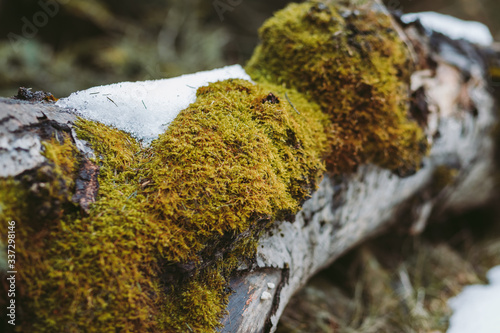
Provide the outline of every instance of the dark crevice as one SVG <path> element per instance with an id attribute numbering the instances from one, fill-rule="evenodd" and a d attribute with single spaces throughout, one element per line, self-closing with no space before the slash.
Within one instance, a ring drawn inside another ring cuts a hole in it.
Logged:
<path id="1" fill-rule="evenodd" d="M 271 331 L 273 325 L 271 321 L 271 317 L 275 315 L 279 307 L 281 298 L 281 292 L 284 286 L 288 284 L 290 275 L 290 270 L 289 268 L 285 268 L 281 270 L 281 278 L 280 282 L 276 288 L 276 292 L 274 297 L 272 306 L 266 320 L 263 331 L 267 333 Z"/>

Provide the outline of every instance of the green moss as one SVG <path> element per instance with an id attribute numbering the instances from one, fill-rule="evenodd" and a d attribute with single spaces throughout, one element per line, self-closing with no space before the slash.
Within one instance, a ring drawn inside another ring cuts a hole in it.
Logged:
<path id="1" fill-rule="evenodd" d="M 23 285 L 25 318 L 21 327 L 24 331 L 105 332 L 185 331 L 210 332 L 217 328 L 227 301 L 226 280 L 240 261 L 253 256 L 260 232 L 273 222 L 295 214 L 317 184 L 324 171 L 325 155 L 331 172 L 349 171 L 362 162 L 372 162 L 403 173 L 418 167 L 423 150 L 423 136 L 419 127 L 407 118 L 406 51 L 390 27 L 387 17 L 359 8 L 360 13 L 343 18 L 333 6 L 323 7 L 316 3 L 292 4 L 266 23 L 261 30 L 263 41 L 248 67 L 258 84 L 240 80 L 229 80 L 211 84 L 198 90 L 196 102 L 180 113 L 165 132 L 146 149 L 126 133 L 90 121 L 78 120 L 77 131 L 80 138 L 90 142 L 98 156 L 94 162 L 100 165 L 98 197 L 87 216 L 81 216 L 70 201 L 78 160 L 72 140 L 44 142 L 45 154 L 52 166 L 38 171 L 35 179 L 47 178 L 41 192 L 50 200 L 36 199 L 44 206 L 48 201 L 42 229 L 28 215 L 33 190 L 19 179 L 2 180 L 2 193 L 10 198 L 0 204 L 2 218 L 19 220 L 24 229 Z"/>
<path id="2" fill-rule="evenodd" d="M 226 291 L 226 279 L 218 269 L 210 269 L 199 275 L 185 284 L 180 292 L 175 292 L 167 294 L 162 305 L 163 310 L 160 319 L 161 324 L 169 331 L 184 332 L 213 332 L 214 328 L 218 327 L 221 314 L 225 313 L 227 302 L 228 291 Z M 171 315 L 173 311 L 176 315 Z"/>
<path id="3" fill-rule="evenodd" d="M 196 102 L 180 113 L 169 129 L 148 147 L 144 148 L 127 134 L 101 124 L 83 120 L 77 122 L 77 132 L 80 138 L 90 142 L 98 157 L 94 162 L 100 165 L 98 197 L 87 216 L 81 216 L 76 209 L 70 212 L 60 209 L 43 231 L 43 240 L 35 229 L 27 228 L 23 238 L 27 240 L 40 239 L 32 245 L 24 242 L 25 252 L 23 274 L 24 310 L 28 315 L 20 327 L 27 331 L 103 332 L 119 330 L 125 332 L 162 331 L 212 331 L 218 326 L 227 301 L 226 278 L 241 260 L 254 255 L 259 232 L 274 221 L 296 212 L 315 187 L 325 169 L 322 160 L 326 139 L 323 126 L 325 118 L 318 105 L 309 102 L 297 92 L 268 84 L 255 85 L 242 80 L 228 80 L 200 88 Z M 44 143 L 45 155 L 52 165 L 53 181 L 45 185 L 48 202 L 70 202 L 78 161 L 73 143 L 68 139 L 61 143 L 53 139 Z M 12 211 L 9 215 L 24 226 L 30 223 L 23 184 L 5 187 L 13 199 L 3 206 Z M 184 265 L 198 267 L 179 277 L 172 268 Z M 6 184 L 16 180 L 2 180 Z M 183 279 L 174 283 L 170 279 Z"/>
<path id="4" fill-rule="evenodd" d="M 47 265 L 45 261 L 46 249 L 50 247 L 49 235 L 53 230 L 57 230 L 64 219 L 75 217 L 77 209 L 70 200 L 74 189 L 74 181 L 78 164 L 77 151 L 68 134 L 60 134 L 60 140 L 53 138 L 43 142 L 43 154 L 47 159 L 42 166 L 35 171 L 28 171 L 19 176 L 0 179 L 0 220 L 5 221 L 15 221 L 16 249 L 15 267 L 18 272 L 16 287 L 16 303 L 19 321 L 26 320 L 34 314 L 32 304 L 37 302 L 40 297 L 39 285 L 51 277 L 40 274 Z M 8 223 L 0 223 L 0 239 L 7 239 Z M 3 307 L 5 299 L 0 297 L 0 303 Z M 6 271 L 6 267 L 2 267 L 2 271 Z M 3 295 L 7 294 L 4 289 Z"/>
<path id="5" fill-rule="evenodd" d="M 432 177 L 432 185 L 431 190 L 436 194 L 443 190 L 447 186 L 452 184 L 456 178 L 458 174 L 458 170 L 444 165 L 439 165 L 434 171 Z"/>
<path id="6" fill-rule="evenodd" d="M 134 266 L 133 262 L 143 264 L 136 269 L 148 275 L 119 278 L 146 285 L 145 277 L 151 281 L 153 298 L 147 303 L 154 309 L 145 308 L 148 313 L 157 313 L 160 308 L 159 326 L 172 330 L 185 330 L 187 326 L 199 332 L 215 328 L 222 313 L 227 295 L 222 291 L 225 281 L 221 271 L 229 273 L 240 258 L 254 254 L 256 239 L 242 239 L 235 245 L 216 243 L 224 235 L 237 235 L 254 228 L 256 223 L 267 223 L 285 214 L 295 213 L 315 186 L 324 169 L 320 158 L 325 140 L 322 127 L 323 116 L 318 107 L 307 102 L 297 92 L 287 91 L 301 110 L 300 116 L 279 93 L 283 89 L 269 85 L 257 86 L 241 80 L 231 80 L 213 84 L 199 89 L 197 101 L 179 115 L 169 127 L 149 148 L 142 150 L 122 133 L 108 129 L 101 125 L 83 121 L 79 125 L 81 138 L 88 139 L 102 156 L 100 198 L 94 207 L 97 217 L 92 217 L 93 225 L 102 220 L 107 226 L 112 218 L 109 209 L 123 212 L 113 214 L 121 219 L 137 215 L 137 221 L 131 221 L 139 248 L 135 249 L 121 249 L 117 254 L 122 266 Z M 174 290 L 169 286 L 163 286 L 157 275 L 164 271 L 158 265 L 166 261 L 170 263 L 203 262 L 221 251 L 225 254 L 206 270 L 200 271 Z M 270 91 L 275 91 L 280 103 L 272 103 L 265 101 Z M 129 253 L 141 253 L 141 258 L 125 257 Z M 143 288 L 137 296 L 148 295 Z M 222 267 L 213 272 L 214 264 Z M 231 247 L 224 252 L 223 246 Z"/>
<path id="7" fill-rule="evenodd" d="M 54 138 L 43 142 L 43 154 L 48 160 L 34 172 L 26 172 L 16 177 L 0 178 L 0 219 L 7 220 L 24 221 L 26 228 L 32 228 L 37 231 L 45 227 L 47 223 L 55 224 L 66 214 L 71 213 L 75 208 L 70 200 L 74 190 L 74 180 L 78 162 L 76 148 L 67 134 L 62 134 L 62 142 Z"/>
<path id="8" fill-rule="evenodd" d="M 152 144 L 150 161 L 146 165 L 144 176 L 154 184 L 144 189 L 150 196 L 149 203 L 150 209 L 160 212 L 156 218 L 175 222 L 175 228 L 181 228 L 185 234 L 185 242 L 176 244 L 171 241 L 168 248 L 171 253 L 164 253 L 169 260 L 183 259 L 196 260 L 196 253 L 203 249 L 204 242 L 199 242 L 200 236 L 206 239 L 217 237 L 228 232 L 240 233 L 248 229 L 255 220 L 266 218 L 267 220 L 293 213 L 299 209 L 299 203 L 307 198 L 323 171 L 321 156 L 325 139 L 322 129 L 322 115 L 317 106 L 308 104 L 299 94 L 289 91 L 290 96 L 302 110 L 299 116 L 282 95 L 277 92 L 283 89 L 269 85 L 256 86 L 245 81 L 236 80 L 215 84 L 199 89 L 197 101 L 179 115 L 172 123 L 167 131 Z M 278 97 L 280 103 L 272 103 L 264 100 L 272 90 Z"/>
<path id="9" fill-rule="evenodd" d="M 74 177 L 78 165 L 77 150 L 67 134 L 63 134 L 60 141 L 55 138 L 42 142 L 43 146 L 43 154 L 48 160 L 34 172 L 27 172 L 15 178 L 11 177 L 0 180 L 2 194 L 0 202 L 0 216 L 6 219 L 22 219 L 29 220 L 30 225 L 36 228 L 42 228 L 47 221 L 57 221 L 71 208 L 70 199 L 74 189 Z"/>
<path id="10" fill-rule="evenodd" d="M 330 145 L 327 161 L 328 169 L 334 173 L 350 171 L 362 163 L 372 162 L 403 174 L 416 170 L 427 147 L 421 128 L 413 121 L 408 119 L 409 91 L 408 84 L 411 65 L 405 46 L 391 26 L 390 17 L 372 10 L 372 3 L 344 6 L 339 2 L 325 2 L 310 1 L 300 4 L 292 4 L 278 12 L 258 30 L 262 41 L 255 51 L 246 68 L 254 80 L 261 82 L 277 82 L 305 93 L 312 100 L 317 102 L 330 117 L 331 123 L 327 127 Z"/>
<path id="11" fill-rule="evenodd" d="M 256 86 L 245 81 L 232 80 L 199 88 L 197 101 L 179 115 L 169 128 L 151 147 L 151 159 L 146 165 L 145 177 L 153 182 L 144 192 L 149 193 L 149 208 L 158 214 L 156 218 L 170 224 L 169 230 L 177 230 L 176 236 L 167 240 L 162 255 L 170 261 L 187 260 L 201 261 L 200 252 L 206 257 L 216 257 L 221 245 L 213 246 L 224 235 L 237 235 L 252 229 L 263 230 L 257 224 L 268 223 L 287 214 L 293 214 L 314 188 L 324 169 L 320 158 L 325 140 L 322 124 L 324 117 L 317 106 L 309 103 L 296 92 L 269 85 Z M 222 290 L 224 280 L 220 277 L 214 280 L 208 272 L 204 272 L 168 298 L 163 307 L 167 313 L 174 308 L 179 317 L 166 317 L 163 324 L 170 329 L 185 330 L 187 325 L 196 331 L 203 331 L 209 328 L 215 328 L 222 313 L 227 295 Z M 247 257 L 255 252 L 256 238 L 246 238 L 238 242 L 237 246 L 217 261 L 229 273 L 237 263 L 236 258 Z M 293 100 L 300 113 L 296 112 L 286 100 L 285 93 Z M 265 101 L 271 91 L 276 95 L 275 103 Z"/>

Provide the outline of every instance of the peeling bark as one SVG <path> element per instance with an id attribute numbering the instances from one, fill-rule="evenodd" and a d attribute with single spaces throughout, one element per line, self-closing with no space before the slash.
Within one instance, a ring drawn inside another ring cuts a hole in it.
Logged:
<path id="1" fill-rule="evenodd" d="M 18 176 L 25 171 L 40 167 L 46 159 L 42 155 L 42 140 L 50 138 L 52 134 L 57 134 L 58 131 L 70 131 L 70 126 L 76 119 L 75 115 L 50 104 L 46 104 L 22 101 L 20 100 L 0 98 L 0 177 Z"/>
<path id="2" fill-rule="evenodd" d="M 73 197 L 72 196 L 72 201 L 79 204 L 84 213 L 88 214 L 89 212 L 90 205 L 95 202 L 99 187 L 98 178 L 99 171 L 99 167 L 87 159 L 84 159 L 81 166 L 76 180 L 75 193 Z"/>

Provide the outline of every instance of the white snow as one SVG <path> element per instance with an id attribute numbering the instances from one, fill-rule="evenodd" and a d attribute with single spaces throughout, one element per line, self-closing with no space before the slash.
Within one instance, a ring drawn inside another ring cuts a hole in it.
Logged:
<path id="1" fill-rule="evenodd" d="M 268 300 L 272 298 L 272 296 L 269 292 L 265 291 L 264 291 L 261 296 L 261 300 Z"/>
<path id="2" fill-rule="evenodd" d="M 275 284 L 273 283 L 267 283 L 267 287 L 270 289 L 274 289 L 275 288 Z"/>
<path id="3" fill-rule="evenodd" d="M 87 119 L 94 120 L 127 132 L 148 144 L 159 135 L 165 131 L 171 121 L 184 109 L 196 100 L 196 92 L 198 88 L 209 83 L 230 79 L 242 79 L 252 81 L 248 75 L 239 64 L 218 69 L 190 74 L 168 79 L 137 82 L 125 82 L 91 88 L 73 93 L 68 97 L 59 100 L 56 104 L 61 107 L 75 109 L 80 116 Z"/>
<path id="4" fill-rule="evenodd" d="M 423 26 L 427 28 L 446 35 L 453 39 L 465 39 L 477 44 L 488 46 L 493 42 L 493 38 L 488 27 L 481 23 L 473 21 L 466 21 L 450 16 L 434 12 L 422 12 L 418 13 L 409 13 L 402 16 L 403 22 L 408 23 L 415 21 L 419 19 Z"/>
<path id="5" fill-rule="evenodd" d="M 453 311 L 453 314 L 450 320 L 450 326 L 447 333 L 500 333 L 500 266 L 496 266 L 489 271 L 487 275 L 490 285 L 473 285 L 465 287 L 463 291 L 457 296 L 449 300 L 449 304 Z"/>

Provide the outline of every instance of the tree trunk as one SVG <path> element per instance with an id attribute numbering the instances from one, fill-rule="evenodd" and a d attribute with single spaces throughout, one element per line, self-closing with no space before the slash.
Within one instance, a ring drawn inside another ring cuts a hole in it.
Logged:
<path id="1" fill-rule="evenodd" d="M 413 234 L 421 233 L 429 221 L 439 220 L 448 215 L 491 203 L 495 196 L 499 142 L 493 135 L 499 119 L 488 69 L 490 64 L 500 59 L 492 49 L 482 49 L 465 41 L 455 41 L 436 33 L 428 36 L 418 23 L 397 27 L 412 50 L 417 70 L 412 74 L 413 112 L 420 116 L 428 137 L 432 142 L 430 154 L 425 158 L 422 166 L 415 174 L 402 178 L 389 171 L 373 165 L 362 165 L 354 174 L 339 176 L 325 175 L 319 187 L 292 221 L 279 222 L 260 239 L 255 262 L 252 267 L 241 267 L 229 283 L 233 291 L 230 296 L 227 315 L 222 321 L 222 332 L 272 332 L 292 295 L 306 283 L 310 277 L 358 244 L 393 227 L 402 228 Z M 51 104 L 0 98 L 0 178 L 15 177 L 25 172 L 46 166 L 46 160 L 42 153 L 42 141 L 64 132 L 71 135 L 86 162 L 81 165 L 73 200 L 86 210 L 97 194 L 96 180 L 98 168 L 86 159 L 93 154 L 88 145 L 77 138 L 72 128 L 76 115 Z"/>
<path id="2" fill-rule="evenodd" d="M 418 22 L 404 27 L 404 37 L 408 42 L 418 66 L 411 79 L 414 106 L 424 119 L 427 135 L 433 140 L 431 151 L 418 172 L 406 178 L 397 177 L 389 171 L 370 165 L 361 166 L 354 175 L 338 177 L 325 176 L 319 188 L 305 204 L 294 220 L 277 223 L 259 242 L 256 264 L 240 272 L 230 283 L 235 292 L 231 296 L 222 332 L 273 332 L 289 300 L 312 276 L 358 244 L 394 227 L 416 234 L 422 232 L 429 221 L 439 221 L 452 214 L 459 214 L 471 209 L 491 205 L 498 200 L 498 153 L 500 142 L 498 135 L 499 112 L 489 71 L 489 65 L 495 66 L 499 58 L 493 49 L 481 49 L 463 40 L 455 41 L 437 33 L 428 36 Z"/>

